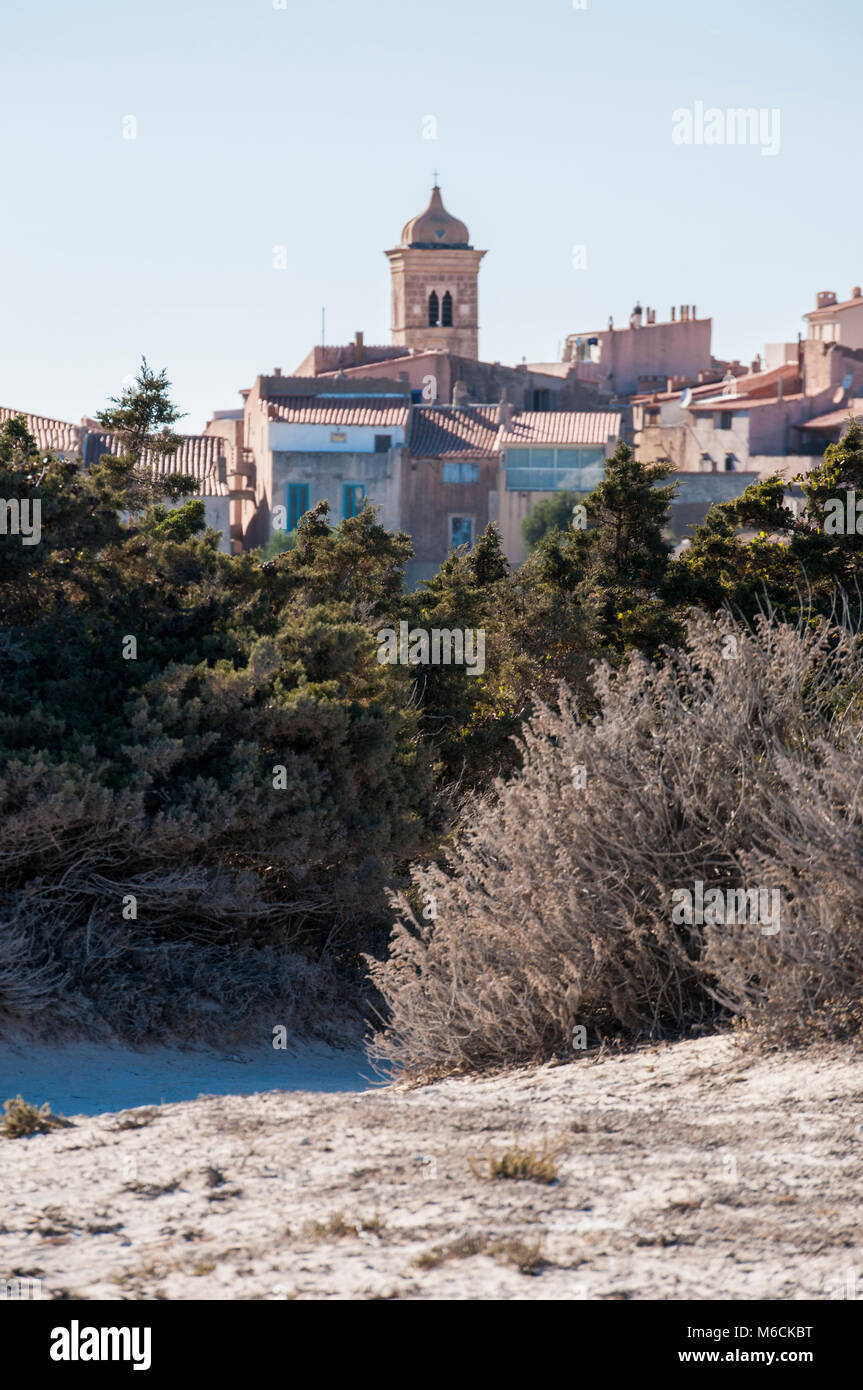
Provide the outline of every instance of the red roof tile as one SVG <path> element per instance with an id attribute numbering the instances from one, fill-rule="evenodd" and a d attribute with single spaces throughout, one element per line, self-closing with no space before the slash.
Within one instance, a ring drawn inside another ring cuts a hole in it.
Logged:
<path id="1" fill-rule="evenodd" d="M 620 434 L 621 416 L 615 412 L 535 412 L 515 411 L 506 425 L 499 424 L 500 406 L 441 407 L 414 408 L 409 450 L 414 456 L 447 459 L 492 458 L 504 448 L 521 445 L 605 445 L 610 437 L 616 437 Z"/>
<path id="2" fill-rule="evenodd" d="M 469 406 L 465 407 L 414 407 L 410 439 L 410 451 L 413 456 L 446 459 L 474 459 L 493 458 L 497 452 L 497 442 L 499 433 L 498 406 Z"/>
<path id="3" fill-rule="evenodd" d="M 366 426 L 378 428 L 406 427 L 409 415 L 409 399 L 404 396 L 364 396 L 360 397 L 311 395 L 307 397 L 291 396 L 261 400 L 261 408 L 266 411 L 270 420 L 294 424 L 330 425 L 334 427 L 353 426 Z"/>
<path id="4" fill-rule="evenodd" d="M 229 490 L 225 482 L 220 480 L 220 465 L 226 456 L 226 440 L 214 435 L 187 435 L 175 454 L 160 454 L 154 451 L 146 451 L 141 457 L 141 465 L 150 469 L 158 478 L 180 473 L 192 477 L 201 484 L 198 496 L 228 496 Z M 103 434 L 100 438 L 99 452 L 116 456 L 122 453 L 122 446 L 116 435 Z"/>
<path id="5" fill-rule="evenodd" d="M 804 399 L 804 393 L 798 392 L 786 393 L 780 398 L 778 393 L 768 397 L 759 396 L 729 397 L 717 397 L 691 405 L 689 409 L 694 413 L 717 411 L 748 411 L 762 407 L 773 406 L 783 403 Z"/>
<path id="6" fill-rule="evenodd" d="M 825 318 L 829 317 L 839 311 L 843 311 L 849 308 L 863 306 L 863 297 L 857 297 L 848 300 L 827 305 L 807 313 L 802 316 L 808 320 Z"/>
<path id="7" fill-rule="evenodd" d="M 183 435 L 183 442 L 175 455 L 147 453 L 142 457 L 142 466 L 149 467 L 158 477 L 178 472 L 194 477 L 205 485 L 199 490 L 202 496 L 228 496 L 226 484 L 220 481 L 220 464 L 225 456 L 226 441 L 216 436 Z M 123 449 L 115 435 L 91 430 L 84 427 L 0 406 L 0 424 L 19 415 L 25 415 L 28 430 L 36 439 L 40 451 L 74 455 L 94 459 L 101 454 L 119 455 Z"/>
<path id="8" fill-rule="evenodd" d="M 34 415 L 13 409 L 0 407 L 0 425 L 19 415 L 24 415 L 29 433 L 35 438 L 39 451 L 78 455 L 83 451 L 84 433 L 81 427 L 67 422 Z"/>
<path id="9" fill-rule="evenodd" d="M 855 414 L 851 408 L 847 406 L 812 418 L 801 424 L 800 428 L 816 430 L 833 428 L 848 423 L 853 419 L 861 418 L 859 413 Z M 863 402 L 856 403 L 863 407 Z"/>
<path id="10" fill-rule="evenodd" d="M 611 437 L 615 439 L 620 435 L 621 417 L 619 412 L 591 412 L 560 411 L 556 412 L 520 412 L 514 415 L 509 425 L 503 428 L 500 441 L 501 447 L 523 444 L 578 445 L 605 445 Z"/>

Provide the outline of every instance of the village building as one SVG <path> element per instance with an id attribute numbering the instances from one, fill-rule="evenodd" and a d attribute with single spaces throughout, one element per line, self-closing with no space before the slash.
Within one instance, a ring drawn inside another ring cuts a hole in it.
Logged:
<path id="1" fill-rule="evenodd" d="M 776 473 L 788 481 L 809 471 L 829 443 L 839 440 L 850 419 L 863 413 L 863 333 L 857 327 L 856 311 L 863 308 L 863 300 L 856 295 L 840 306 L 831 292 L 820 292 L 816 311 L 805 316 L 810 325 L 809 336 L 795 344 L 769 344 L 761 360 L 745 375 L 728 374 L 720 384 L 667 382 L 667 390 L 644 393 L 632 400 L 633 441 L 638 458 L 644 462 L 667 461 L 673 464 L 679 493 L 671 516 L 676 536 L 704 517 L 711 504 L 734 499 L 752 483 Z"/>
<path id="2" fill-rule="evenodd" d="M 408 576 L 415 581 L 431 577 L 450 550 L 461 544 L 472 544 L 490 521 L 497 524 L 505 556 L 516 566 L 527 557 L 520 527 L 535 503 L 562 490 L 585 496 L 603 479 L 606 458 L 614 451 L 621 431 L 620 412 L 525 412 L 504 401 L 497 406 L 466 404 L 456 407 L 414 407 L 403 490 L 403 528 L 411 533 L 416 554 Z"/>
<path id="3" fill-rule="evenodd" d="M 198 499 L 204 501 L 206 525 L 220 533 L 220 549 L 226 553 L 232 552 L 229 522 L 230 493 L 227 481 L 228 452 L 217 437 L 206 435 L 184 435 L 178 452 L 168 455 L 145 452 L 140 463 L 157 477 L 180 473 L 195 479 L 199 485 L 192 497 L 176 503 L 165 497 L 164 505 L 171 509 L 183 505 L 183 501 Z M 120 455 L 122 448 L 116 436 L 104 432 L 99 423 L 85 416 L 78 425 L 31 414 L 8 407 L 0 407 L 0 424 L 18 415 L 24 415 L 28 431 L 35 439 L 40 450 L 70 460 L 79 460 L 89 467 L 104 455 Z"/>
<path id="4" fill-rule="evenodd" d="M 566 336 L 563 364 L 569 366 L 578 380 L 595 385 L 605 396 L 620 397 L 664 387 L 668 377 L 697 382 L 702 374 L 720 373 L 711 353 L 712 319 L 697 316 L 695 305 L 681 305 L 679 311 L 672 307 L 669 321 L 657 322 L 655 309 L 636 303 L 626 326 L 615 328 L 611 317 L 606 329 L 584 330 Z"/>
<path id="5" fill-rule="evenodd" d="M 354 515 L 365 499 L 380 509 L 380 521 L 389 528 L 408 531 L 417 549 L 413 578 L 433 573 L 452 546 L 473 541 L 493 516 L 500 452 L 491 446 L 499 432 L 501 412 L 588 416 L 602 403 L 596 383 L 580 379 L 572 364 L 555 364 L 547 369 L 479 360 L 479 268 L 485 252 L 473 249 L 467 226 L 446 210 L 437 184 L 426 211 L 406 222 L 399 246 L 387 251 L 392 278 L 392 345 L 369 345 L 359 331 L 351 344 L 314 346 L 291 376 L 277 368 L 241 392 L 243 407 L 215 413 L 205 432 L 223 439 L 231 449 L 231 534 L 234 550 L 265 545 L 276 529 L 293 530 L 304 511 L 326 499 L 332 523 Z"/>

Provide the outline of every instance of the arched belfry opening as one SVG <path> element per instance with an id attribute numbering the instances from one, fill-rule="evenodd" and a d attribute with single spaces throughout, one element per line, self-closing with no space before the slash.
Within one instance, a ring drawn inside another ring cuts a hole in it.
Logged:
<path id="1" fill-rule="evenodd" d="M 428 323 L 430 327 L 437 327 L 440 322 L 440 309 L 438 295 L 433 290 L 429 296 L 428 307 Z"/>
<path id="2" fill-rule="evenodd" d="M 444 295 L 442 305 L 442 312 L 441 323 L 443 327 L 452 327 L 453 323 L 453 302 L 451 293 L 448 290 Z"/>

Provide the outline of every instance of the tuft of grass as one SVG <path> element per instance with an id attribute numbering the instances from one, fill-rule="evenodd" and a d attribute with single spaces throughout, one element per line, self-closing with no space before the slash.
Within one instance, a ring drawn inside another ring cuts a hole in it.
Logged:
<path id="1" fill-rule="evenodd" d="M 490 1246 L 488 1252 L 507 1263 L 514 1265 L 522 1274 L 535 1277 L 542 1273 L 550 1262 L 543 1256 L 540 1241 L 529 1242 L 519 1237 L 497 1242 Z"/>
<path id="2" fill-rule="evenodd" d="M 14 1099 L 7 1099 L 4 1103 L 5 1116 L 0 1124 L 0 1135 L 12 1139 L 24 1137 L 38 1133 L 44 1133 L 56 1128 L 71 1127 L 72 1122 L 61 1115 L 53 1115 L 47 1102 L 40 1107 L 28 1104 L 20 1094 Z"/>
<path id="3" fill-rule="evenodd" d="M 419 1255 L 413 1262 L 416 1267 L 423 1269 L 433 1269 L 452 1259 L 462 1259 L 486 1253 L 489 1243 L 489 1237 L 481 1235 L 465 1235 L 444 1246 L 437 1246 Z"/>
<path id="4" fill-rule="evenodd" d="M 487 1255 L 514 1266 L 523 1274 L 533 1276 L 540 1275 L 550 1262 L 542 1255 L 540 1241 L 528 1242 L 520 1237 L 505 1239 L 493 1239 L 486 1235 L 462 1235 L 446 1245 L 435 1246 L 419 1255 L 413 1262 L 416 1267 L 426 1270 L 436 1269 L 449 1260 L 464 1259 L 480 1255 Z"/>
<path id="5" fill-rule="evenodd" d="M 355 1236 L 359 1234 L 357 1227 L 347 1222 L 342 1212 L 333 1214 L 326 1222 L 315 1221 L 312 1226 L 311 1233 L 317 1239 L 321 1240 L 329 1238 L 339 1239 L 349 1236 Z"/>
<path id="6" fill-rule="evenodd" d="M 338 1239 L 350 1236 L 357 1236 L 362 1232 L 380 1234 L 384 1228 L 384 1222 L 379 1213 L 356 1224 L 347 1221 L 343 1212 L 333 1214 L 326 1222 L 315 1221 L 311 1227 L 311 1234 L 315 1239 L 322 1240 L 331 1238 Z"/>
<path id="7" fill-rule="evenodd" d="M 522 1148 L 517 1145 L 510 1146 L 498 1159 L 489 1154 L 486 1159 L 488 1172 L 484 1172 L 473 1156 L 469 1156 L 468 1162 L 473 1176 L 481 1180 L 504 1180 L 531 1181 L 543 1184 L 551 1184 L 558 1181 L 557 1161 L 562 1147 L 561 1141 L 551 1144 L 546 1142 L 539 1148 Z"/>

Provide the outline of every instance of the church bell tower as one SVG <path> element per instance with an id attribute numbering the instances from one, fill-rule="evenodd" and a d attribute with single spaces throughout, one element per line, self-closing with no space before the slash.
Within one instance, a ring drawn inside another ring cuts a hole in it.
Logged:
<path id="1" fill-rule="evenodd" d="M 486 252 L 475 250 L 469 243 L 468 226 L 447 212 L 443 204 L 440 189 L 436 182 L 427 209 L 405 225 L 399 246 L 385 253 L 390 261 L 392 280 L 392 344 L 422 350 L 447 349 L 458 356 L 478 360 L 478 279 L 480 263 Z"/>

